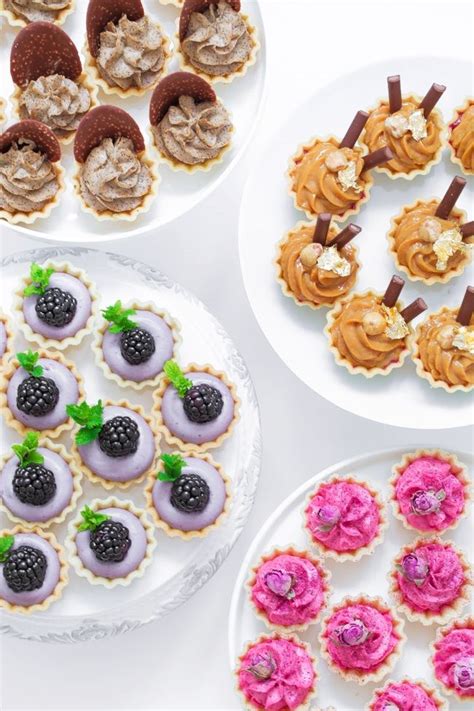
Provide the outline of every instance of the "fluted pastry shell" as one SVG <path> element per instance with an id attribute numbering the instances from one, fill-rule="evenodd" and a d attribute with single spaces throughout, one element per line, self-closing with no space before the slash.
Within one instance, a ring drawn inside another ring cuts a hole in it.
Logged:
<path id="1" fill-rule="evenodd" d="M 14 339 L 14 333 L 10 321 L 12 320 L 0 309 L 0 323 L 2 323 L 5 329 L 6 335 L 6 349 L 4 354 L 0 359 L 0 364 L 2 368 L 6 365 L 14 353 L 13 345 Z"/>
<path id="2" fill-rule="evenodd" d="M 449 128 L 448 143 L 450 154 L 450 159 L 454 164 L 459 166 L 462 171 L 465 175 L 474 175 L 474 171 L 465 167 L 462 161 L 458 158 L 455 150 L 450 140 L 453 129 L 453 125 L 468 108 L 474 105 L 474 98 L 467 98 L 463 104 L 455 109 L 452 117 L 448 124 Z"/>
<path id="3" fill-rule="evenodd" d="M 0 15 L 5 17 L 10 25 L 14 27 L 25 27 L 30 23 L 19 17 L 9 10 L 5 9 L 4 4 L 4 0 L 0 0 Z M 53 23 L 56 25 L 63 25 L 68 15 L 72 13 L 75 8 L 76 0 L 70 0 L 69 6 L 60 11 Z"/>
<path id="4" fill-rule="evenodd" d="M 0 220 L 4 219 L 11 224 L 17 224 L 21 223 L 31 225 L 38 219 L 44 219 L 48 217 L 53 209 L 60 203 L 61 196 L 65 189 L 65 171 L 59 162 L 52 163 L 56 176 L 58 188 L 53 199 L 43 206 L 42 210 L 36 210 L 29 213 L 19 211 L 12 213 L 4 209 L 0 209 Z"/>

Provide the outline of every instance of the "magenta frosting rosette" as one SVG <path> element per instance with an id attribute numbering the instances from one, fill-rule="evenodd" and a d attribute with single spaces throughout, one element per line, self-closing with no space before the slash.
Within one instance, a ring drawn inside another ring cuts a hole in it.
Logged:
<path id="1" fill-rule="evenodd" d="M 436 679 L 443 685 L 446 691 L 463 699 L 474 699 L 474 617 L 456 622 L 452 627 L 442 629 L 434 645 L 434 651 L 432 662 Z"/>
<path id="2" fill-rule="evenodd" d="M 383 689 L 376 691 L 376 697 L 369 707 L 371 711 L 438 711 L 440 706 L 432 690 L 419 683 L 408 680 L 403 680 L 399 682 L 389 682 Z"/>

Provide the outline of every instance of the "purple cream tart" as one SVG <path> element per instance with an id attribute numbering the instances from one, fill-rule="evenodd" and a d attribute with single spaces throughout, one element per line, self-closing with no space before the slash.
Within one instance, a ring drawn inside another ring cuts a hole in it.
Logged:
<path id="1" fill-rule="evenodd" d="M 153 431 L 139 408 L 135 408 L 123 401 L 116 405 L 106 403 L 105 407 L 100 400 L 96 405 L 90 406 L 85 402 L 68 408 L 69 415 L 80 427 L 75 438 L 75 443 L 79 456 L 86 468 L 86 473 L 91 480 L 102 484 L 109 489 L 112 484 L 123 485 L 136 481 L 150 469 L 155 458 L 157 448 Z"/>
<path id="2" fill-rule="evenodd" d="M 190 456 L 184 458 L 179 454 L 162 454 L 161 459 L 163 466 L 147 491 L 148 504 L 157 524 L 164 529 L 166 533 L 186 539 L 194 537 L 204 537 L 213 528 L 220 523 L 225 513 L 229 496 L 227 484 L 220 467 L 207 455 L 201 458 Z"/>

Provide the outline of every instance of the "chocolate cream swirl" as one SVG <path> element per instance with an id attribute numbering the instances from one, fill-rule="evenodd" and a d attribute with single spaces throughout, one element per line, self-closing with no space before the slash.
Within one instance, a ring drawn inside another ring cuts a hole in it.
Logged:
<path id="1" fill-rule="evenodd" d="M 82 117 L 89 109 L 91 105 L 91 98 L 87 89 L 74 81 L 61 75 L 54 74 L 47 76 L 43 76 L 30 82 L 21 95 L 19 103 L 20 109 L 20 118 L 25 119 L 34 119 L 47 125 L 59 135 L 66 135 L 72 131 L 76 130 Z"/>
<path id="2" fill-rule="evenodd" d="M 168 158 L 189 165 L 199 164 L 217 158 L 223 149 L 230 142 L 233 128 L 228 112 L 220 102 L 203 101 L 198 103 L 190 96 L 181 96 L 177 106 L 171 106 L 159 124 L 152 128 L 158 149 Z"/>
<path id="3" fill-rule="evenodd" d="M 290 232 L 287 239 L 281 244 L 279 260 L 280 274 L 292 295 L 300 302 L 308 302 L 317 306 L 322 305 L 331 305 L 339 298 L 349 292 L 355 284 L 358 268 L 355 248 L 349 244 L 338 250 L 339 255 L 348 261 L 350 265 L 350 272 L 346 277 L 331 271 L 322 269 L 316 264 L 312 266 L 306 266 L 300 255 L 305 247 L 312 244 L 314 226 L 304 226 L 297 230 Z M 328 236 L 328 243 L 335 237 L 338 231 L 331 226 Z"/>
<path id="4" fill-rule="evenodd" d="M 474 353 L 466 348 L 459 348 L 454 345 L 457 341 L 456 336 L 460 330 L 460 325 L 456 320 L 457 312 L 446 307 L 437 312 L 432 314 L 419 326 L 417 338 L 418 354 L 424 369 L 435 381 L 441 381 L 450 386 L 463 386 L 468 387 L 474 385 Z M 466 332 L 473 338 L 474 326 L 474 315 L 471 319 L 470 326 L 466 327 Z"/>
<path id="5" fill-rule="evenodd" d="M 4 0 L 4 8 L 11 11 L 15 15 L 23 19 L 28 22 L 39 21 L 47 21 L 54 22 L 57 18 L 60 12 L 70 7 L 72 0 Z"/>
<path id="6" fill-rule="evenodd" d="M 250 57 L 252 49 L 252 42 L 245 19 L 223 0 L 217 3 L 211 4 L 205 12 L 195 12 L 191 15 L 186 36 L 181 44 L 182 50 L 189 62 L 195 67 L 210 75 L 224 76 L 238 71 Z"/>
<path id="7" fill-rule="evenodd" d="M 464 168 L 468 171 L 474 171 L 474 101 L 465 112 L 463 112 L 453 127 L 450 141 L 457 157 L 461 162 Z"/>
<path id="8" fill-rule="evenodd" d="M 362 139 L 367 144 L 370 153 L 386 145 L 390 148 L 394 157 L 384 165 L 392 174 L 403 173 L 409 173 L 413 171 L 422 169 L 435 158 L 441 146 L 442 140 L 442 132 L 439 124 L 435 119 L 437 115 L 436 110 L 432 111 L 426 122 L 426 137 L 416 141 L 411 131 L 407 131 L 399 137 L 395 136 L 385 123 L 390 116 L 395 116 L 405 120 L 418 109 L 418 104 L 413 100 L 404 100 L 401 109 L 394 114 L 390 114 L 388 102 L 381 102 L 377 108 L 372 111 L 366 124 Z"/>
<path id="9" fill-rule="evenodd" d="M 14 143 L 6 153 L 0 153 L 0 208 L 11 213 L 19 212 L 30 213 L 42 210 L 55 196 L 59 188 L 58 178 L 55 169 L 44 153 L 37 150 L 35 145 L 32 141 L 19 139 L 18 143 Z"/>
<path id="10" fill-rule="evenodd" d="M 92 149 L 82 167 L 79 180 L 82 196 L 86 204 L 98 212 L 111 211 L 117 213 L 124 213 L 135 209 L 141 205 L 145 197 L 150 191 L 152 183 L 152 177 L 149 169 L 136 154 L 131 140 L 123 136 L 115 140 L 108 138 L 104 139 L 96 148 Z"/>
<path id="11" fill-rule="evenodd" d="M 147 88 L 153 84 L 162 70 L 165 62 L 165 55 L 164 38 L 160 27 L 145 16 L 136 21 L 130 21 L 126 15 L 122 15 L 117 23 L 109 22 L 104 30 L 100 35 L 100 45 L 97 60 L 97 65 L 100 73 L 110 86 L 117 86 L 125 90 L 132 87 Z"/>

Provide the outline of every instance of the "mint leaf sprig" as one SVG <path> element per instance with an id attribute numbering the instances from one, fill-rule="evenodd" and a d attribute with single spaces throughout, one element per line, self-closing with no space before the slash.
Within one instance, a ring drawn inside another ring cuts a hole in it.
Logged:
<path id="1" fill-rule="evenodd" d="M 103 310 L 102 313 L 105 319 L 110 322 L 109 331 L 112 333 L 120 333 L 132 330 L 138 328 L 138 324 L 129 317 L 136 314 L 136 309 L 127 309 L 123 308 L 120 299 L 112 305 Z"/>
<path id="2" fill-rule="evenodd" d="M 32 263 L 30 269 L 31 284 L 25 287 L 24 292 L 24 296 L 41 295 L 45 293 L 49 285 L 49 279 L 54 272 L 54 268 L 50 268 L 45 269 L 36 263 Z"/>
<path id="3" fill-rule="evenodd" d="M 183 372 L 177 363 L 173 360 L 168 360 L 164 365 L 163 369 L 166 375 L 176 389 L 180 398 L 184 398 L 189 389 L 194 386 L 193 385 L 192 381 L 186 378 Z"/>
<path id="4" fill-rule="evenodd" d="M 65 406 L 67 413 L 80 427 L 75 436 L 75 440 L 78 445 L 87 445 L 97 438 L 103 425 L 103 407 L 102 402 L 100 399 L 96 405 L 90 405 L 84 401 L 78 405 L 73 404 Z"/>
<path id="5" fill-rule="evenodd" d="M 182 473 L 182 469 L 186 466 L 186 462 L 182 456 L 178 453 L 174 454 L 162 454 L 160 458 L 164 466 L 162 470 L 157 473 L 156 478 L 161 481 L 168 482 L 173 482 L 179 479 Z"/>
<path id="6" fill-rule="evenodd" d="M 20 364 L 31 376 L 39 378 L 43 375 L 43 367 L 38 364 L 39 354 L 30 350 L 24 352 L 20 352 L 16 354 L 18 360 Z"/>
<path id="7" fill-rule="evenodd" d="M 31 464 L 44 464 L 44 457 L 37 451 L 39 440 L 38 433 L 29 431 L 21 444 L 14 444 L 11 448 L 19 460 L 19 468 L 25 468 Z"/>
<path id="8" fill-rule="evenodd" d="M 12 547 L 14 543 L 14 535 L 6 535 L 0 538 L 0 563 L 5 563 L 10 553 Z"/>
<path id="9" fill-rule="evenodd" d="M 90 507 L 86 505 L 80 512 L 83 520 L 79 526 L 77 531 L 88 531 L 86 530 L 94 531 L 103 523 L 108 520 L 109 520 L 110 516 L 93 511 Z"/>

